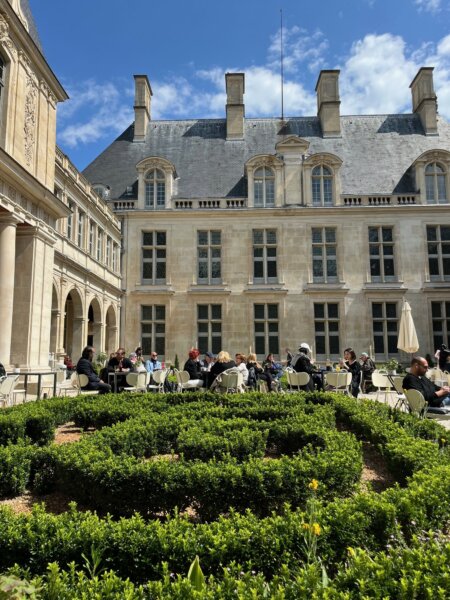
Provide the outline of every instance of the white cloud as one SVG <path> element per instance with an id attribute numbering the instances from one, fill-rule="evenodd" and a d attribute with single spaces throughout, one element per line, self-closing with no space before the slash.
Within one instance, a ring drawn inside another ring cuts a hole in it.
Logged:
<path id="1" fill-rule="evenodd" d="M 133 112 L 129 100 L 130 91 L 119 90 L 117 86 L 111 82 L 101 83 L 91 79 L 76 85 L 67 84 L 67 89 L 70 99 L 63 104 L 58 106 L 58 122 L 60 129 L 58 136 L 58 141 L 69 148 L 74 148 L 81 144 L 86 144 L 97 141 L 106 135 L 121 133 L 133 120 Z"/>
<path id="2" fill-rule="evenodd" d="M 283 28 L 283 64 L 285 73 L 294 73 L 298 72 L 300 66 L 305 63 L 310 71 L 314 72 L 318 70 L 323 62 L 327 50 L 329 45 L 322 32 L 318 30 L 310 34 L 304 29 L 295 26 L 291 28 Z M 271 39 L 271 43 L 269 47 L 269 60 L 268 67 L 274 70 L 280 70 L 281 33 L 279 30 Z"/>
<path id="3" fill-rule="evenodd" d="M 417 5 L 419 9 L 419 11 L 424 11 L 428 12 L 435 13 L 439 12 L 441 8 L 441 0 L 415 0 L 415 5 Z"/>

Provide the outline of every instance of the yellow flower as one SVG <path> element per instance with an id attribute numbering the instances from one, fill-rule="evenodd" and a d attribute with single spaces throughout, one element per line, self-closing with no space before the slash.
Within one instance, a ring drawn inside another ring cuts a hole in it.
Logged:
<path id="1" fill-rule="evenodd" d="M 302 527 L 304 530 L 309 530 L 309 526 L 310 528 L 309 524 L 305 523 L 304 524 L 303 522 Z"/>
<path id="2" fill-rule="evenodd" d="M 356 555 L 355 551 L 352 547 L 348 547 L 347 549 L 349 556 L 354 557 Z"/>
<path id="3" fill-rule="evenodd" d="M 319 483 L 318 482 L 316 479 L 313 479 L 309 484 L 309 488 L 313 490 L 314 491 L 316 491 L 318 488 Z"/>
<path id="4" fill-rule="evenodd" d="M 313 523 L 312 526 L 312 530 L 314 534 L 314 535 L 319 536 L 321 533 L 321 526 L 317 523 Z"/>

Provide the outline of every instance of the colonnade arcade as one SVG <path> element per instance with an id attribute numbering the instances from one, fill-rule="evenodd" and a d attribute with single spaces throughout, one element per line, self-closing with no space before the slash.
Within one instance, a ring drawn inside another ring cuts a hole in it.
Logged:
<path id="1" fill-rule="evenodd" d="M 50 351 L 58 360 L 66 354 L 71 356 L 73 363 L 78 360 L 85 345 L 93 345 L 98 353 L 104 352 L 108 354 L 116 350 L 118 343 L 118 319 L 117 308 L 107 299 L 101 300 L 96 296 L 85 294 L 76 286 L 68 286 L 67 291 L 63 294 L 58 293 L 58 285 L 53 283 L 51 323 Z"/>

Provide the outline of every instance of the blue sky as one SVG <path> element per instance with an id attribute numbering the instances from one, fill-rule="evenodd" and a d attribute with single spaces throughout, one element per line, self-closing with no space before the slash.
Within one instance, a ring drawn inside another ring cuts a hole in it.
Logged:
<path id="1" fill-rule="evenodd" d="M 280 78 L 279 74 L 280 12 L 282 7 L 285 62 L 284 109 L 287 116 L 316 115 L 315 86 L 320 69 L 340 69 L 341 114 L 411 112 L 411 98 L 409 85 L 420 66 L 435 66 L 434 79 L 440 113 L 450 121 L 450 4 L 447 0 L 264 0 L 65 0 L 29 0 L 47 60 L 71 98 L 58 106 L 58 144 L 81 171 L 133 121 L 133 74 L 148 74 L 153 90 L 152 119 L 223 118 L 225 113 L 224 74 L 228 71 L 244 71 L 246 75 L 246 117 L 271 117 L 280 115 Z"/>

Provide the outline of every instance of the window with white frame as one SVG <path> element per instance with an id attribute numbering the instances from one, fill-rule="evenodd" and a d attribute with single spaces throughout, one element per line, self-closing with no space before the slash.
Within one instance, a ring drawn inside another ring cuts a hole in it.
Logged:
<path id="1" fill-rule="evenodd" d="M 105 261 L 108 267 L 112 266 L 111 265 L 111 247 L 112 241 L 110 237 L 108 236 L 107 235 L 106 244 L 106 261 Z"/>
<path id="2" fill-rule="evenodd" d="M 394 245 L 393 234 L 393 227 L 381 227 L 369 227 L 368 233 L 369 241 L 370 268 L 371 280 L 375 282 L 380 281 L 395 281 Z"/>
<path id="3" fill-rule="evenodd" d="M 166 189 L 165 176 L 164 172 L 159 169 L 152 169 L 147 171 L 145 175 L 145 209 L 157 209 L 165 207 L 165 193 Z"/>
<path id="4" fill-rule="evenodd" d="M 332 172 L 326 165 L 318 165 L 312 169 L 312 202 L 313 206 L 333 206 L 333 177 Z"/>
<path id="5" fill-rule="evenodd" d="M 450 280 L 450 226 L 439 225 L 429 226 L 427 228 L 427 236 L 428 258 L 430 278 L 435 281 L 438 280 Z"/>
<path id="6" fill-rule="evenodd" d="M 398 335 L 398 311 L 397 302 L 372 302 L 372 324 L 375 354 L 387 356 L 398 353 L 397 345 Z"/>
<path id="7" fill-rule="evenodd" d="M 254 173 L 254 207 L 273 207 L 275 204 L 275 175 L 273 170 L 268 167 L 259 167 Z"/>
<path id="8" fill-rule="evenodd" d="M 443 343 L 450 347 L 450 301 L 432 301 L 431 304 L 432 324 L 433 338 L 433 349 L 439 348 Z"/>
<path id="9" fill-rule="evenodd" d="M 79 211 L 78 216 L 78 226 L 77 243 L 79 248 L 84 248 L 84 229 L 85 215 L 83 212 Z"/>
<path id="10" fill-rule="evenodd" d="M 143 355 L 149 355 L 153 350 L 160 355 L 165 355 L 165 331 L 166 309 L 165 305 L 141 305 L 141 342 Z"/>
<path id="11" fill-rule="evenodd" d="M 203 230 L 197 232 L 197 245 L 198 267 L 198 283 L 221 283 L 221 231 L 217 230 L 209 231 Z"/>
<path id="12" fill-rule="evenodd" d="M 72 241 L 73 231 L 74 211 L 74 203 L 69 201 L 68 206 L 69 210 L 71 211 L 67 218 L 67 238 Z"/>
<path id="13" fill-rule="evenodd" d="M 425 168 L 426 198 L 428 204 L 446 203 L 448 202 L 446 184 L 446 176 L 447 174 L 444 166 L 436 162 L 428 164 Z"/>
<path id="14" fill-rule="evenodd" d="M 320 228 L 312 228 L 312 256 L 313 278 L 314 282 L 337 282 L 337 257 L 336 228 L 322 227 Z"/>
<path id="15" fill-rule="evenodd" d="M 95 235 L 96 227 L 94 221 L 90 221 L 89 226 L 89 252 L 90 256 L 94 256 L 95 239 Z"/>
<path id="16" fill-rule="evenodd" d="M 254 304 L 254 335 L 255 353 L 260 356 L 265 356 L 270 353 L 279 354 L 279 309 L 278 304 L 259 304 Z"/>
<path id="17" fill-rule="evenodd" d="M 99 227 L 97 235 L 97 260 L 102 262 L 103 258 L 103 232 L 102 232 Z"/>
<path id="18" fill-rule="evenodd" d="M 197 304 L 197 334 L 198 348 L 202 354 L 209 351 L 215 354 L 219 353 L 222 348 L 222 308 L 221 304 Z"/>
<path id="19" fill-rule="evenodd" d="M 166 277 L 166 231 L 148 231 L 142 233 L 142 279 L 143 283 L 156 284 L 161 283 L 165 283 Z"/>
<path id="20" fill-rule="evenodd" d="M 115 243 L 113 243 L 112 260 L 112 268 L 114 272 L 118 272 L 118 268 L 119 260 L 118 262 L 119 252 L 119 246 Z"/>
<path id="21" fill-rule="evenodd" d="M 324 303 L 314 303 L 314 324 L 315 336 L 316 354 L 325 357 L 338 357 L 340 353 L 339 322 L 339 303 L 326 302 Z"/>
<path id="22" fill-rule="evenodd" d="M 277 237 L 276 230 L 272 229 L 255 229 L 253 232 L 253 279 L 255 283 L 269 283 L 277 282 Z"/>

